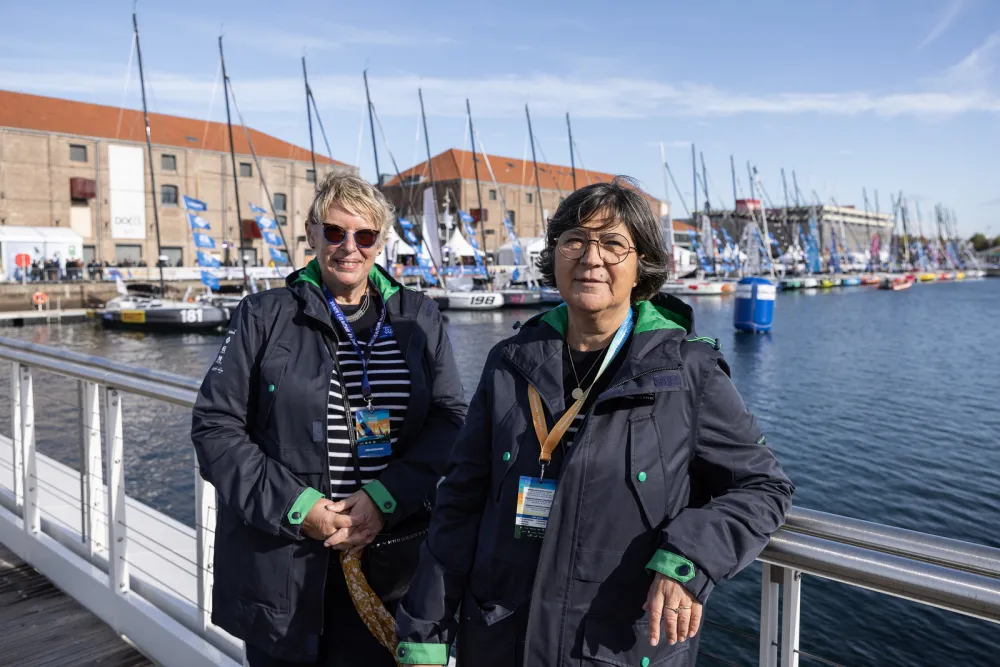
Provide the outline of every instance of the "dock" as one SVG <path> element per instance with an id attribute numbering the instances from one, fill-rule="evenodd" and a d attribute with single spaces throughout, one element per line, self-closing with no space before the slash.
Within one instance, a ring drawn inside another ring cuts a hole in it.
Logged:
<path id="1" fill-rule="evenodd" d="M 0 313 L 0 327 L 21 327 L 27 325 L 47 324 L 53 322 L 69 323 L 86 321 L 90 315 L 92 309 L 77 308 L 73 309 L 47 310 L 26 310 Z"/>
<path id="2" fill-rule="evenodd" d="M 108 667 L 143 667 L 153 664 L 130 644 L 76 601 L 55 587 L 52 583 L 10 551 L 0 545 L 0 626 L 5 630 L 0 635 L 0 663 L 29 667 L 45 665 L 85 665 L 98 664 Z"/>

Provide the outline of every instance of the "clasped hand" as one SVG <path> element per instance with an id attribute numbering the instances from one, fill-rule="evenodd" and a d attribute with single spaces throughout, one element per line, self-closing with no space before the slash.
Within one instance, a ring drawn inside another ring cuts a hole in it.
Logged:
<path id="1" fill-rule="evenodd" d="M 302 525 L 302 532 L 310 538 L 324 541 L 324 545 L 353 555 L 359 552 L 374 539 L 384 526 L 384 517 L 365 491 L 358 491 L 342 501 L 318 500 L 309 511 Z"/>

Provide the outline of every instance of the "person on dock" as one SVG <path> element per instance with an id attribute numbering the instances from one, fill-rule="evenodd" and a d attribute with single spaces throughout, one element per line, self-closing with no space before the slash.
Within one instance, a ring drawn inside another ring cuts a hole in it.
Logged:
<path id="1" fill-rule="evenodd" d="M 192 436 L 202 476 L 216 488 L 219 500 L 214 559 L 213 623 L 245 641 L 250 667 L 311 664 L 332 667 L 376 667 L 396 665 L 392 612 L 409 583 L 428 524 L 436 486 L 468 409 L 453 353 L 437 304 L 416 291 L 406 290 L 375 263 L 393 220 L 391 207 L 382 194 L 356 175 L 334 174 L 321 182 L 307 217 L 307 234 L 317 258 L 287 278 L 287 286 L 247 296 L 237 308 L 224 342 L 201 387 L 193 413 Z"/>
<path id="2" fill-rule="evenodd" d="M 457 664 L 491 667 L 597 664 L 673 667 L 695 664 L 703 608 L 713 588 L 751 563 L 785 519 L 794 490 L 730 379 L 729 370 L 714 340 L 695 336 L 690 306 L 658 291 L 667 274 L 667 258 L 658 221 L 633 180 L 618 176 L 612 182 L 589 185 L 569 195 L 550 220 L 539 266 L 547 284 L 557 287 L 565 303 L 526 322 L 517 334 L 492 348 L 442 483 L 417 572 L 397 612 L 398 662 L 416 665 L 445 665 L 457 636 Z"/>

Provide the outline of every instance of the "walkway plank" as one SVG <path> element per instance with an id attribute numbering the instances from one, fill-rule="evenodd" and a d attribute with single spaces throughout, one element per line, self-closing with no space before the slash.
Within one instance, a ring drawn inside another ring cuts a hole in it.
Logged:
<path id="1" fill-rule="evenodd" d="M 145 667 L 153 664 L 100 620 L 0 544 L 0 667 L 57 667 L 65 665 L 99 665 L 103 667 Z"/>

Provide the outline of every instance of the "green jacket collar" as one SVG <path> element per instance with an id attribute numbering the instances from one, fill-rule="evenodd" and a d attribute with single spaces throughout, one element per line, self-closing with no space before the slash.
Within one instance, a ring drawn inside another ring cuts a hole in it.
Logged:
<path id="1" fill-rule="evenodd" d="M 403 287 L 386 273 L 383 268 L 375 264 L 369 274 L 369 279 L 381 294 L 384 304 Z M 301 282 L 312 284 L 322 291 L 323 285 L 321 272 L 317 259 L 312 259 L 304 268 L 289 277 L 289 285 Z"/>
<path id="2" fill-rule="evenodd" d="M 678 299 L 669 300 L 666 295 L 659 295 L 648 301 L 642 301 L 635 304 L 637 318 L 633 333 L 637 335 L 646 332 L 669 329 L 680 329 L 690 334 L 693 329 L 691 308 Z M 540 316 L 540 320 L 555 329 L 561 336 L 565 337 L 568 321 L 568 313 L 566 304 L 561 304 Z"/>

